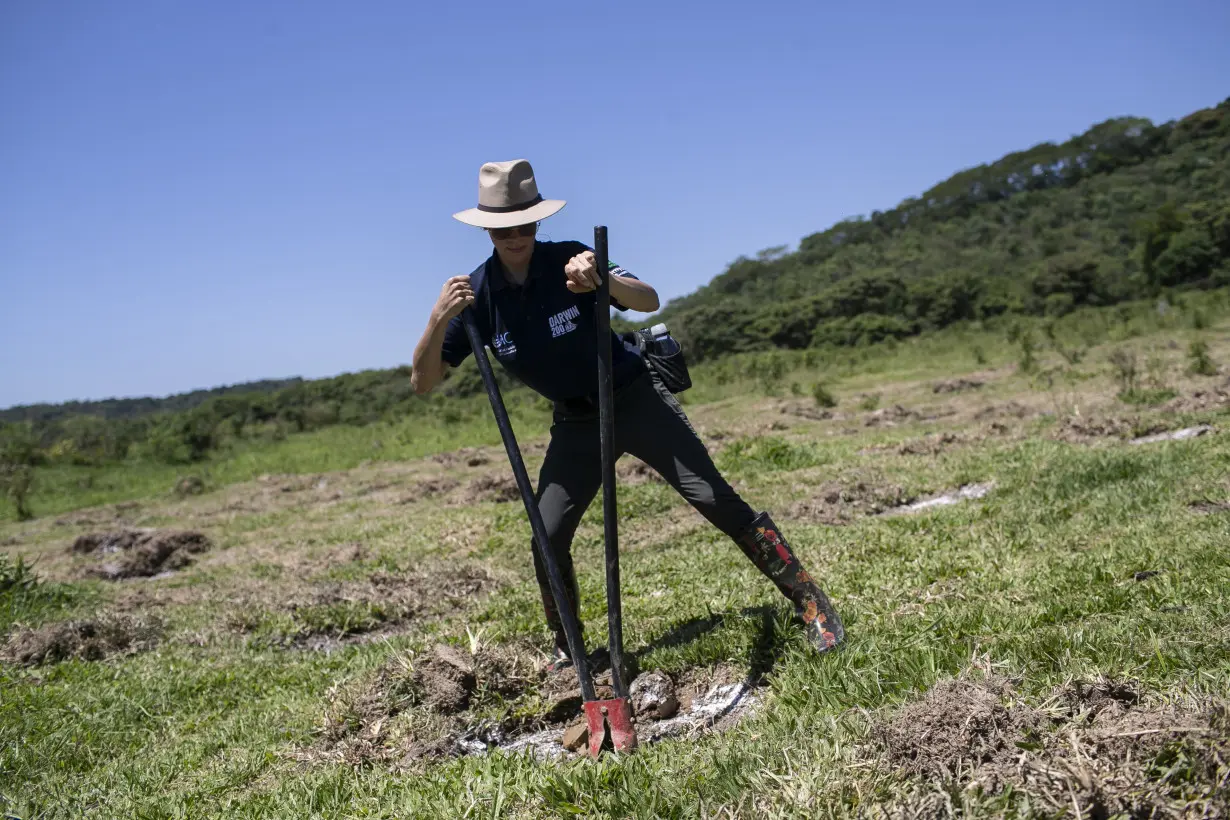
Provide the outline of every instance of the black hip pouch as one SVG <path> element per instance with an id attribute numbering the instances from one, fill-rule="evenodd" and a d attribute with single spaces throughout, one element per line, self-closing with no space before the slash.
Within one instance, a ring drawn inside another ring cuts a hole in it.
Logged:
<path id="1" fill-rule="evenodd" d="M 663 383 L 671 393 L 679 393 L 691 387 L 691 380 L 681 346 L 671 335 L 664 324 L 659 324 L 649 328 L 624 334 L 624 338 L 630 343 L 637 345 L 645 361 L 656 372 Z"/>

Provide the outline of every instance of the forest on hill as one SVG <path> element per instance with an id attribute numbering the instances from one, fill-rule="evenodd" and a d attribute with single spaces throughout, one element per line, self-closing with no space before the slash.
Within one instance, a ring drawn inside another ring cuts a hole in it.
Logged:
<path id="1" fill-rule="evenodd" d="M 922 333 L 960 322 L 1015 315 L 1060 315 L 1085 306 L 1108 305 L 1183 289 L 1230 286 L 1230 99 L 1177 121 L 1156 125 L 1140 117 L 1108 120 L 1061 144 L 1046 143 L 961 172 L 890 210 L 846 220 L 802 239 L 797 250 L 772 249 L 736 261 L 704 287 L 670 303 L 649 321 L 667 321 L 692 362 L 748 351 L 860 345 Z M 136 457 L 181 464 L 203 459 L 222 442 L 250 436 L 281 436 L 337 424 L 357 425 L 435 411 L 451 397 L 483 392 L 476 368 L 471 363 L 453 372 L 441 390 L 423 398 L 412 393 L 409 367 L 365 371 L 327 379 L 266 381 L 168 397 L 19 407 L 0 412 L 0 479 L 21 482 L 22 469 L 51 461 L 96 465 Z M 616 331 L 646 325 L 615 318 Z M 497 368 L 503 389 L 516 393 L 516 386 Z"/>

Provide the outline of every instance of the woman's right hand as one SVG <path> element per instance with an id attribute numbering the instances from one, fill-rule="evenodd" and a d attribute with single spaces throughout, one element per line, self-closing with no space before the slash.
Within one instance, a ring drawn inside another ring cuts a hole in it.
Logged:
<path id="1" fill-rule="evenodd" d="M 472 305 L 475 301 L 473 292 L 471 288 L 469 275 L 460 275 L 449 278 L 444 284 L 433 312 L 438 322 L 447 322 L 459 314 L 468 306 Z"/>

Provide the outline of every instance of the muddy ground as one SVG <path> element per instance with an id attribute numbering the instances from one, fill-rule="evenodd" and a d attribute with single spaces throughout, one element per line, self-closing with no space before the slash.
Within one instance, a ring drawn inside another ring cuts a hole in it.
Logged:
<path id="1" fill-rule="evenodd" d="M 994 677 L 940 681 L 921 699 L 903 707 L 872 729 L 872 752 L 881 756 L 890 768 L 912 779 L 918 787 L 907 805 L 897 805 L 889 815 L 943 817 L 959 813 L 959 792 L 973 790 L 989 796 L 1025 792 L 1038 810 L 1057 816 L 1074 809 L 1077 817 L 1225 817 L 1230 810 L 1230 712 L 1225 701 L 1167 703 L 1145 699 L 1136 683 L 1124 680 L 1076 681 L 1053 692 L 1037 706 L 1025 702 L 1009 679 Z"/>

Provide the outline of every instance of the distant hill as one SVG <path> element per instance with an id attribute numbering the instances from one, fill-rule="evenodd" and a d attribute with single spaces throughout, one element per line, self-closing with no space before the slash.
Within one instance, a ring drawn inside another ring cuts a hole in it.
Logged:
<path id="1" fill-rule="evenodd" d="M 1058 314 L 1084 304 L 1106 304 L 1156 293 L 1165 287 L 1230 285 L 1230 105 L 1230 101 L 1160 126 L 1130 116 L 1103 122 L 1062 144 L 1045 143 L 959 173 L 893 209 L 847 220 L 803 238 L 796 252 L 773 250 L 738 259 L 707 285 L 666 305 L 654 321 L 667 321 L 695 360 L 738 351 L 848 344 L 905 336 L 958 321 L 1011 312 Z"/>
<path id="2" fill-rule="evenodd" d="M 174 412 L 192 409 L 217 396 L 257 393 L 270 393 L 305 381 L 299 377 L 282 379 L 263 380 L 188 392 L 161 398 L 144 397 L 82 402 L 76 401 L 58 404 L 41 404 L 14 406 L 0 411 L 0 422 L 53 422 L 72 416 L 95 416 L 107 419 L 133 419 L 164 412 Z"/>
<path id="3" fill-rule="evenodd" d="M 650 322 L 667 321 L 693 361 L 756 350 L 856 345 L 912 335 L 958 322 L 1013 314 L 1060 315 L 1083 306 L 1104 305 L 1161 294 L 1170 289 L 1230 286 L 1230 105 L 1230 100 L 1161 126 L 1133 116 L 1108 120 L 1061 144 L 1045 143 L 959 173 L 890 210 L 850 219 L 803 238 L 795 252 L 776 249 L 737 259 L 707 285 L 666 305 Z M 37 461 L 39 449 L 82 463 L 99 463 L 142 451 L 172 462 L 203 458 L 222 441 L 273 429 L 279 436 L 336 424 L 358 425 L 448 406 L 448 397 L 483 392 L 473 364 L 455 370 L 442 389 L 425 398 L 412 393 L 409 367 L 348 374 L 329 379 L 266 380 L 155 399 L 127 399 L 18 407 L 0 411 L 0 451 Z M 644 325 L 615 318 L 616 331 Z M 514 389 L 511 378 L 496 368 L 502 388 Z"/>

